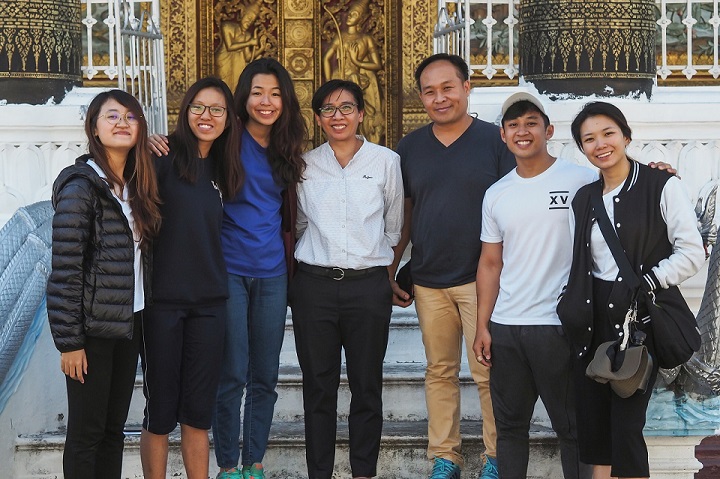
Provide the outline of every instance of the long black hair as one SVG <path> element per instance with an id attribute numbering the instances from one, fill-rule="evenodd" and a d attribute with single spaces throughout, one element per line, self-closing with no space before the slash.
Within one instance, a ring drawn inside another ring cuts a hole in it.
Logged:
<path id="1" fill-rule="evenodd" d="M 205 77 L 195 82 L 187 91 L 181 103 L 176 128 L 169 137 L 171 148 L 175 153 L 174 164 L 181 178 L 192 183 L 196 182 L 200 159 L 197 158 L 199 150 L 198 140 L 190 127 L 188 116 L 189 105 L 202 90 L 210 88 L 215 89 L 223 95 L 226 106 L 226 127 L 222 133 L 212 144 L 210 154 L 216 161 L 215 180 L 225 198 L 233 198 L 239 191 L 244 178 L 244 170 L 241 163 L 238 159 L 239 127 L 236 113 L 234 109 L 232 95 L 229 88 L 224 81 L 216 77 Z"/>
<path id="2" fill-rule="evenodd" d="M 271 58 L 260 58 L 248 64 L 240 75 L 234 96 L 235 108 L 242 124 L 247 124 L 249 117 L 246 106 L 251 91 L 253 77 L 258 74 L 271 74 L 277 78 L 280 89 L 282 105 L 282 111 L 276 122 L 272 125 L 269 144 L 266 151 L 275 181 L 286 187 L 301 180 L 305 166 L 305 162 L 302 155 L 307 135 L 307 128 L 300 111 L 299 103 L 289 73 L 279 62 Z"/>

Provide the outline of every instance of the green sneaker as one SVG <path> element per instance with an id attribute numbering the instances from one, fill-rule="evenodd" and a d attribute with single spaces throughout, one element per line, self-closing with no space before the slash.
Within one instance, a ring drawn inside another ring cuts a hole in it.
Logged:
<path id="1" fill-rule="evenodd" d="M 242 475 L 243 479 L 265 479 L 264 469 L 261 463 L 256 463 L 249 466 L 243 466 L 242 471 Z"/>
<path id="2" fill-rule="evenodd" d="M 221 471 L 217 474 L 216 479 L 243 479 L 243 473 L 236 467 L 226 471 Z"/>

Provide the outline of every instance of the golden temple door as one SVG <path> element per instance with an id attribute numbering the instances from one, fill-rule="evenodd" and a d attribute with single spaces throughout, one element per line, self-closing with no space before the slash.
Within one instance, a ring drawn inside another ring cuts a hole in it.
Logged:
<path id="1" fill-rule="evenodd" d="M 277 58 L 288 70 L 292 76 L 313 143 L 318 144 L 323 141 L 310 107 L 311 95 L 319 85 L 331 78 L 342 78 L 355 81 L 363 87 L 366 104 L 366 118 L 362 133 L 371 141 L 394 147 L 402 134 L 428 121 L 414 88 L 413 69 L 424 57 L 432 53 L 432 31 L 437 15 L 435 5 L 426 1 L 369 0 L 168 0 L 163 3 L 161 24 L 166 40 L 166 66 L 171 129 L 180 99 L 188 86 L 200 77 L 213 74 L 222 77 L 233 89 L 242 70 L 251 60 L 265 56 Z"/>

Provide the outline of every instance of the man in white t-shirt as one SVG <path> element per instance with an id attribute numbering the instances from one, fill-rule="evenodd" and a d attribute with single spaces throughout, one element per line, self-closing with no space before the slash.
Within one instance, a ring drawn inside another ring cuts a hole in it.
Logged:
<path id="1" fill-rule="evenodd" d="M 528 434 L 535 403 L 539 396 L 543 401 L 560 444 L 562 466 L 565 479 L 591 478 L 591 468 L 578 460 L 575 406 L 571 372 L 573 354 L 556 312 L 557 299 L 568 277 L 572 258 L 572 238 L 569 223 L 570 206 L 573 196 L 580 187 L 597 179 L 597 173 L 587 168 L 554 158 L 547 152 L 547 142 L 555 132 L 540 101 L 528 93 L 515 93 L 502 105 L 501 136 L 517 160 L 517 167 L 488 189 L 483 202 L 482 225 L 482 248 L 477 273 L 478 319 L 474 350 L 478 361 L 490 367 L 490 387 L 498 434 L 497 455 L 500 476 L 504 479 L 525 479 L 527 472 L 529 449 Z"/>

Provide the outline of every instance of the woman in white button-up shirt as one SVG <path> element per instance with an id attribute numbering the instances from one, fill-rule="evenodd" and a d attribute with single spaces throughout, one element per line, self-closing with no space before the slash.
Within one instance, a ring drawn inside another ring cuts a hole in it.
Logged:
<path id="1" fill-rule="evenodd" d="M 387 268 L 392 262 L 402 227 L 403 191 L 399 156 L 389 149 L 372 143 L 356 133 L 365 115 L 361 86 L 349 81 L 331 80 L 317 89 L 312 101 L 316 122 L 323 129 L 328 141 L 305 155 L 306 167 L 303 180 L 298 186 L 298 240 L 295 256 L 299 263 L 297 274 L 291 283 L 290 296 L 298 357 L 303 373 L 303 388 L 308 475 L 315 479 L 330 479 L 333 473 L 336 426 L 337 396 L 341 370 L 341 349 L 345 352 L 347 375 L 352 395 L 349 414 L 350 460 L 353 478 L 375 477 L 382 425 L 382 365 L 387 345 L 392 303 L 392 294 Z"/>

